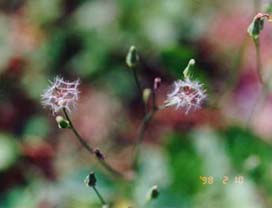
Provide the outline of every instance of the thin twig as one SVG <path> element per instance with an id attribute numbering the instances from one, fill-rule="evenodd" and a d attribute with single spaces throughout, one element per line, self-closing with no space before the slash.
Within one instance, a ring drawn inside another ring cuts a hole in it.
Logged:
<path id="1" fill-rule="evenodd" d="M 142 94 L 143 90 L 138 77 L 135 67 L 132 67 L 133 76 L 139 93 L 139 95 L 142 99 L 141 99 L 145 110 L 145 114 L 143 119 L 138 130 L 138 133 L 135 141 L 134 148 L 133 147 L 135 154 L 133 163 L 134 167 L 137 162 L 137 160 L 139 152 L 139 147 L 141 143 L 144 139 L 145 133 L 147 129 L 150 122 L 154 116 L 155 114 L 159 109 L 156 105 L 156 93 L 154 88 L 152 91 L 152 104 L 151 109 L 148 113 L 148 104 L 146 103 L 145 102 L 142 97 Z"/>
<path id="2" fill-rule="evenodd" d="M 140 97 L 142 104 L 144 107 L 144 113 L 146 114 L 148 110 L 147 107 L 146 103 L 144 101 L 142 95 L 143 97 L 142 92 L 143 94 L 143 89 L 140 83 L 139 78 L 136 71 L 136 66 L 135 66 L 131 68 L 134 80 L 135 80 L 136 88 L 137 86 L 138 96 Z"/>
<path id="3" fill-rule="evenodd" d="M 266 101 L 269 94 L 268 88 L 267 90 L 266 87 L 263 87 L 261 91 L 257 97 L 255 102 L 249 115 L 246 123 L 246 128 L 249 128 L 250 124 L 251 121 L 254 115 L 256 110 L 257 110 L 257 106 L 261 103 L 265 102 Z"/>
<path id="4" fill-rule="evenodd" d="M 147 113 L 143 119 L 142 123 L 141 124 L 138 133 L 138 137 L 137 135 L 135 146 L 136 146 L 140 143 L 141 143 L 144 138 L 144 134 L 148 126 L 149 122 L 150 122 L 157 111 L 161 109 L 157 107 L 156 100 L 156 93 L 154 89 L 152 91 L 152 105 L 151 110 Z"/>
<path id="5" fill-rule="evenodd" d="M 81 144 L 89 153 L 94 154 L 94 151 L 92 147 L 88 145 L 85 141 L 80 135 L 74 126 L 68 114 L 66 109 L 64 108 L 63 107 L 63 111 L 66 118 L 69 122 L 71 130 L 72 130 L 78 140 Z"/>
<path id="6" fill-rule="evenodd" d="M 139 129 L 137 138 L 136 139 L 136 145 L 142 142 L 144 138 L 144 134 L 148 126 L 150 121 L 151 121 L 157 110 L 153 109 L 155 110 L 151 110 L 148 114 L 147 113 L 143 120 L 141 124 Z"/>
<path id="7" fill-rule="evenodd" d="M 268 81 L 264 81 L 264 85 L 263 83 L 261 91 L 260 93 L 256 99 L 256 100 L 251 111 L 246 123 L 246 127 L 248 128 L 250 124 L 250 122 L 252 119 L 255 113 L 257 107 L 260 103 L 264 103 L 267 99 L 269 95 L 269 83 L 266 82 Z M 271 80 L 272 76 L 272 73 L 270 73 L 267 80 Z"/>
<path id="8" fill-rule="evenodd" d="M 138 134 L 136 138 L 136 141 L 134 146 L 134 150 L 135 154 L 133 163 L 134 167 L 136 165 L 139 153 L 139 149 L 140 145 L 144 139 L 145 133 L 149 125 L 149 124 L 153 118 L 158 109 L 156 108 L 152 108 L 152 110 L 146 114 L 140 125 L 138 132 Z"/>
<path id="9" fill-rule="evenodd" d="M 92 187 L 98 197 L 102 204 L 102 205 L 106 205 L 106 203 L 104 199 L 97 189 L 96 186 L 94 186 Z"/>
<path id="10" fill-rule="evenodd" d="M 259 39 L 255 39 L 257 40 L 254 40 L 254 43 L 256 51 L 256 64 L 257 72 L 259 80 L 262 85 L 264 84 L 262 76 L 262 65 L 261 60 L 260 47 L 260 43 Z"/>
<path id="11" fill-rule="evenodd" d="M 137 89 L 140 97 L 142 97 L 142 89 L 137 73 L 135 67 L 133 67 L 131 68 L 133 75 L 136 85 Z"/>
<path id="12" fill-rule="evenodd" d="M 262 100 L 265 101 L 268 95 L 269 89 L 268 91 L 268 87 L 264 81 L 262 77 L 262 66 L 261 59 L 260 48 L 260 44 L 259 37 L 258 39 L 254 39 L 254 43 L 256 51 L 256 65 L 258 77 L 262 88 L 260 94 L 258 95 L 256 100 L 253 106 L 246 123 L 246 128 L 248 128 L 250 124 L 250 120 L 251 121 L 254 114 L 258 105 Z"/>
<path id="13" fill-rule="evenodd" d="M 71 130 L 72 130 L 75 135 L 77 139 L 80 143 L 90 154 L 94 155 L 95 153 L 94 149 L 88 144 L 86 142 L 81 136 L 78 132 L 74 126 L 72 121 L 69 116 L 66 109 L 64 108 L 63 107 L 63 111 L 66 118 L 69 122 Z M 110 166 L 105 160 L 95 157 L 98 161 L 103 167 L 114 175 L 119 178 L 123 178 L 124 177 L 123 174 L 117 171 Z"/>

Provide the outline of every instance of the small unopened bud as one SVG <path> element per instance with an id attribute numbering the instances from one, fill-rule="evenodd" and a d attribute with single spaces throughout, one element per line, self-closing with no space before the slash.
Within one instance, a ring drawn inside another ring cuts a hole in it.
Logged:
<path id="1" fill-rule="evenodd" d="M 154 87 L 153 85 L 154 90 L 157 90 L 159 87 L 161 83 L 161 78 L 160 77 L 156 77 L 154 80 Z"/>
<path id="2" fill-rule="evenodd" d="M 96 157 L 100 160 L 104 160 L 105 158 L 104 154 L 98 149 L 95 149 L 94 154 L 95 152 Z"/>
<path id="3" fill-rule="evenodd" d="M 265 13 L 258 13 L 253 19 L 253 20 L 249 26 L 247 30 L 247 31 L 251 37 L 255 40 L 259 39 L 260 33 L 263 29 L 264 27 L 264 23 L 265 17 L 270 23 L 272 19 L 272 18 L 269 14 Z"/>
<path id="4" fill-rule="evenodd" d="M 194 66 L 196 62 L 195 63 L 195 59 L 190 59 L 189 64 L 190 66 Z"/>
<path id="5" fill-rule="evenodd" d="M 189 72 L 190 68 L 191 67 L 195 65 L 195 60 L 194 59 L 190 59 L 190 61 L 189 61 L 187 66 L 186 67 L 183 72 L 183 74 L 185 78 L 189 78 L 190 76 Z"/>
<path id="6" fill-rule="evenodd" d="M 149 191 L 147 196 L 147 200 L 150 200 L 157 199 L 159 195 L 159 191 L 157 185 L 154 185 Z"/>
<path id="7" fill-rule="evenodd" d="M 87 186 L 92 187 L 94 187 L 96 184 L 96 180 L 97 182 L 96 177 L 94 172 L 91 172 L 86 178 L 84 182 L 85 182 Z"/>
<path id="8" fill-rule="evenodd" d="M 143 90 L 143 96 L 142 94 L 143 98 L 144 103 L 147 103 L 149 99 L 152 92 L 151 89 L 147 88 Z"/>
<path id="9" fill-rule="evenodd" d="M 135 47 L 133 46 L 131 46 L 127 54 L 126 58 L 126 62 L 128 66 L 128 67 L 132 68 L 136 66 L 136 65 L 139 61 L 139 56 Z"/>
<path id="10" fill-rule="evenodd" d="M 56 118 L 57 124 L 58 122 L 58 127 L 61 128 L 70 128 L 70 124 L 69 121 L 65 119 L 61 116 L 57 116 Z"/>

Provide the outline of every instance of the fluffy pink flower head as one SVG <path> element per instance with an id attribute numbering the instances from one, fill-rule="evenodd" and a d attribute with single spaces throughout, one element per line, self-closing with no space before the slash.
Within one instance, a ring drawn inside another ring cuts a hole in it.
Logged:
<path id="1" fill-rule="evenodd" d="M 44 92 L 41 96 L 41 101 L 43 106 L 51 109 L 53 113 L 56 113 L 63 109 L 65 109 L 69 112 L 70 112 L 75 108 L 77 101 L 79 97 L 79 92 L 78 88 L 79 84 L 79 80 L 78 80 L 71 82 L 63 80 L 63 78 L 58 77 L 57 76 L 53 82 L 50 81 L 50 86 Z"/>
<path id="2" fill-rule="evenodd" d="M 207 96 L 206 97 L 206 92 L 203 88 L 203 85 L 201 84 L 197 81 L 193 81 L 188 77 L 183 80 L 178 80 L 174 82 L 174 86 L 172 91 L 167 95 L 167 98 L 165 102 L 165 106 L 168 107 L 172 106 L 176 106 L 177 109 L 180 108 L 184 110 L 186 115 L 189 111 L 194 111 L 200 108 L 203 102 Z"/>

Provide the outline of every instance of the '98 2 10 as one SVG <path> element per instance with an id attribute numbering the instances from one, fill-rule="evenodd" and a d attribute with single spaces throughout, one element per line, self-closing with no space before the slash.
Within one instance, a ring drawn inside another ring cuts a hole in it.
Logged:
<path id="1" fill-rule="evenodd" d="M 242 184 L 246 181 L 245 180 L 243 176 L 233 176 L 235 177 L 224 176 L 220 179 L 221 178 L 216 178 L 216 179 L 212 176 L 200 176 L 200 180 L 203 185 L 210 185 L 214 183 L 215 182 L 220 182 L 224 185 L 228 184 L 229 183 Z"/>

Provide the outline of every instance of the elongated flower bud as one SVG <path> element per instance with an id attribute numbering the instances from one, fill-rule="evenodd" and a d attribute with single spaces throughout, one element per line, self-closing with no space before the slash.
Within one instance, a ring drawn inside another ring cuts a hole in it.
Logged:
<path id="1" fill-rule="evenodd" d="M 135 47 L 136 46 L 131 46 L 126 57 L 126 62 L 128 66 L 128 67 L 132 68 L 136 66 L 139 61 L 139 56 Z"/>
<path id="2" fill-rule="evenodd" d="M 147 103 L 149 99 L 152 92 L 151 89 L 147 88 L 143 90 L 143 96 L 142 94 L 143 98 L 144 103 Z"/>
<path id="3" fill-rule="evenodd" d="M 189 61 L 187 66 L 184 70 L 183 72 L 184 78 L 190 78 L 190 72 L 189 74 L 190 67 L 194 66 L 195 64 L 195 60 L 194 59 L 190 59 L 190 61 Z"/>
<path id="4" fill-rule="evenodd" d="M 57 116 L 56 118 L 57 124 L 58 122 L 58 127 L 61 128 L 70 128 L 70 124 L 69 121 L 65 119 L 61 116 Z"/>
<path id="5" fill-rule="evenodd" d="M 247 32 L 248 30 L 249 35 L 255 40 L 259 39 L 260 33 L 263 29 L 264 28 L 264 24 L 265 18 L 269 21 L 271 21 L 272 19 L 272 18 L 269 14 L 263 13 L 258 13 L 253 19 L 253 20 L 249 26 Z"/>
<path id="6" fill-rule="evenodd" d="M 159 195 L 159 191 L 157 185 L 154 185 L 149 191 L 147 195 L 147 200 L 149 201 L 155 199 L 157 199 Z"/>
<path id="7" fill-rule="evenodd" d="M 94 172 L 91 172 L 87 177 L 84 182 L 85 182 L 87 186 L 92 187 L 94 187 L 96 184 L 97 180 Z"/>

